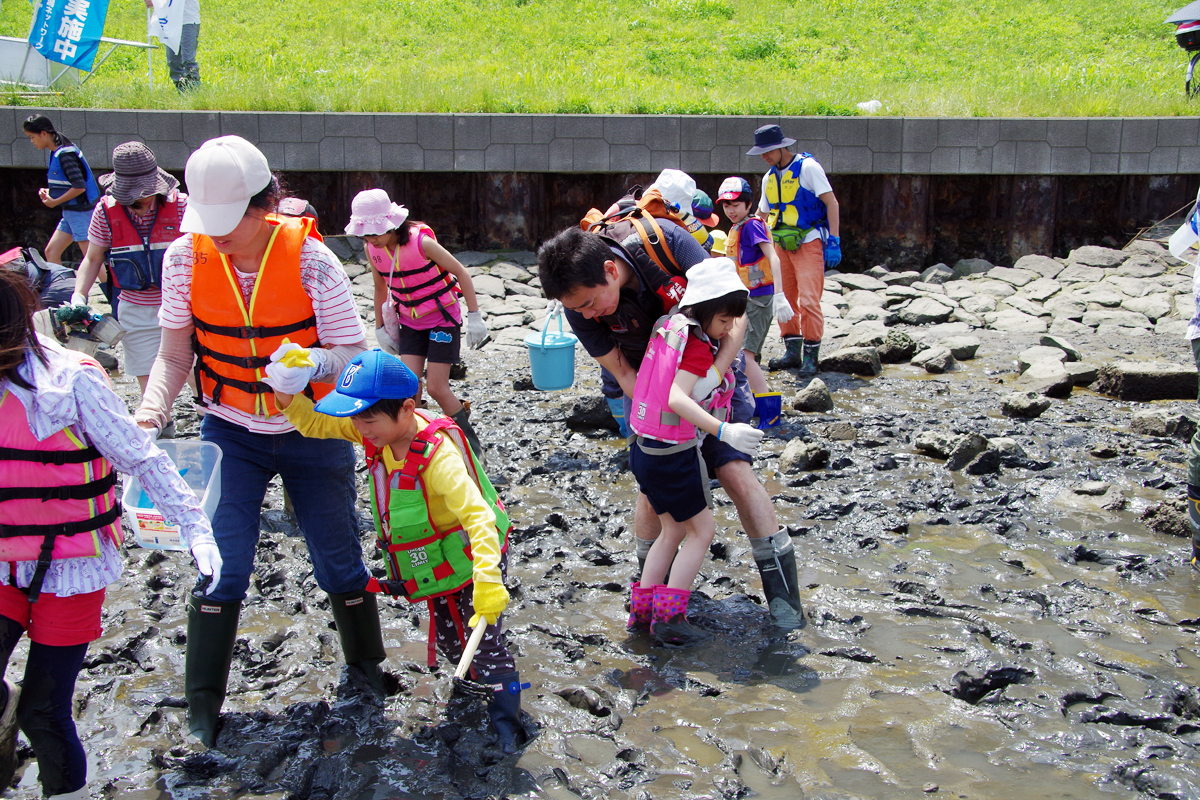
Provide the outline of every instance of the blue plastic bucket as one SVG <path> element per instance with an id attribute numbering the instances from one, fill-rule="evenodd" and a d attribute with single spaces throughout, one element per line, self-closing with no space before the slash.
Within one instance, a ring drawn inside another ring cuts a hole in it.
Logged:
<path id="1" fill-rule="evenodd" d="M 562 314 L 557 315 L 559 329 L 557 333 L 549 331 L 550 323 L 548 318 L 541 333 L 532 333 L 525 337 L 524 343 L 528 346 L 533 384 L 537 389 L 546 391 L 566 389 L 573 385 L 575 361 L 575 349 L 578 339 L 574 334 L 562 332 Z"/>

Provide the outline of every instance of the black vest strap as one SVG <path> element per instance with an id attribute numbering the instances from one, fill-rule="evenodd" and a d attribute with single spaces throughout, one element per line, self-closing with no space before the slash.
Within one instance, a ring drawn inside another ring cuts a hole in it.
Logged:
<path id="1" fill-rule="evenodd" d="M 0 447 L 0 460 L 10 460 L 27 461 L 58 466 L 84 463 L 98 459 L 102 456 L 93 445 L 79 450 L 66 451 L 62 450 L 29 450 Z"/>
<path id="2" fill-rule="evenodd" d="M 316 325 L 315 315 L 301 321 L 286 325 L 270 327 L 265 326 L 251 327 L 233 327 L 212 325 L 193 315 L 193 320 L 196 328 L 209 333 L 243 339 L 263 338 L 284 335 L 305 329 Z"/>
<path id="3" fill-rule="evenodd" d="M 248 356 L 244 357 L 234 356 L 212 350 L 196 341 L 194 345 L 194 349 L 197 355 L 209 358 L 215 361 L 249 369 L 261 369 L 271 363 L 270 356 Z"/>
<path id="4" fill-rule="evenodd" d="M 10 525 L 0 524 L 0 538 L 6 538 L 22 536 L 69 536 L 81 533 L 94 531 L 114 522 L 120 517 L 121 509 L 119 503 L 115 503 L 113 508 L 87 520 L 65 523 Z"/>
<path id="5" fill-rule="evenodd" d="M 51 500 L 76 500 L 89 499 L 103 495 L 116 484 L 116 473 L 111 471 L 108 475 L 85 484 L 77 485 L 38 487 L 8 487 L 0 488 L 0 502 L 21 499 L 40 499 L 44 502 Z"/>

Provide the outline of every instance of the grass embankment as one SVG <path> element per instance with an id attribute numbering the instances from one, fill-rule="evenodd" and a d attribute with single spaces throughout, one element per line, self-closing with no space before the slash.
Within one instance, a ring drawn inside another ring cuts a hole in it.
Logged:
<path id="1" fill-rule="evenodd" d="M 318 111 L 761 114 L 856 114 L 858 102 L 878 99 L 886 115 L 1014 116 L 1177 115 L 1197 113 L 1181 95 L 1186 54 L 1174 44 L 1173 27 L 1161 23 L 1183 0 L 1080 2 L 1076 0 L 828 0 L 641 0 L 578 3 L 574 0 L 354 0 L 277 0 L 271 3 L 203 0 L 199 59 L 206 88 L 181 99 L 167 81 L 162 57 L 156 58 L 155 90 L 147 89 L 144 53 L 128 50 L 114 55 L 87 84 L 61 97 L 67 106 Z M 138 0 L 123 0 L 111 4 L 106 35 L 144 40 L 144 19 Z M 0 11 L 0 32 L 23 37 L 29 26 L 29 5 L 6 1 Z"/>

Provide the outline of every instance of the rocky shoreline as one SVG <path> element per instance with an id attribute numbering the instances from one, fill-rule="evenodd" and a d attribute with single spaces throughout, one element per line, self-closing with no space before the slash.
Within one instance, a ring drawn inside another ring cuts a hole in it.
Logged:
<path id="1" fill-rule="evenodd" d="M 554 393 L 532 391 L 522 339 L 539 326 L 543 307 L 531 253 L 461 254 L 473 272 L 494 342 L 466 356 L 468 376 L 454 385 L 471 403 L 492 476 L 513 516 L 510 630 L 519 667 L 533 684 L 524 701 L 539 734 L 522 755 L 502 759 L 488 748 L 480 707 L 450 700 L 448 670 L 427 674 L 423 607 L 388 603 L 383 611 L 391 695 L 380 703 L 343 669 L 325 601 L 273 488 L 264 511 L 257 571 L 246 606 L 218 749 L 200 753 L 182 738 L 184 598 L 195 576 L 185 558 L 129 547 L 126 577 L 110 591 L 103 638 L 93 645 L 79 683 L 77 721 L 92 759 L 92 786 L 104 797 L 441 798 L 913 798 L 935 795 L 970 798 L 1200 797 L 1200 583 L 1185 563 L 1188 545 L 1180 512 L 1197 381 L 1184 333 L 1191 311 L 1191 274 L 1150 242 L 1125 251 L 1083 247 L 1064 260 L 1027 256 L 1009 269 L 971 260 L 913 272 L 827 275 L 827 334 L 817 381 L 770 373 L 788 408 L 783 425 L 769 433 L 755 465 L 796 545 L 808 627 L 785 638 L 771 635 L 746 537 L 724 492 L 714 491 L 718 533 L 693 595 L 694 619 L 717 635 L 710 646 L 667 651 L 624 629 L 624 602 L 634 565 L 629 530 L 635 486 L 598 390 L 598 370 L 578 351 L 575 387 Z M 347 245 L 343 257 L 365 319 L 370 319 L 371 277 Z M 181 435 L 194 435 L 196 419 L 182 399 L 176 406 Z M 31 768 L 13 796 L 37 797 Z M 1130 363 L 1167 365 L 1172 380 Z M 362 507 L 364 548 L 371 547 L 369 516 Z M 1180 399 L 1148 399 L 1168 385 Z M 137 384 L 116 380 L 133 404 Z"/>

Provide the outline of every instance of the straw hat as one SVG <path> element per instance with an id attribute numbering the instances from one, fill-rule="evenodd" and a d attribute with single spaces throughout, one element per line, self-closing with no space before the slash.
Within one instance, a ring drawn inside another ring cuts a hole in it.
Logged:
<path id="1" fill-rule="evenodd" d="M 117 145 L 112 154 L 113 172 L 99 177 L 98 181 L 121 205 L 129 205 L 142 198 L 157 195 L 167 195 L 179 185 L 178 180 L 158 166 L 153 152 L 142 142 L 132 141 Z"/>

